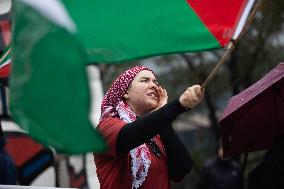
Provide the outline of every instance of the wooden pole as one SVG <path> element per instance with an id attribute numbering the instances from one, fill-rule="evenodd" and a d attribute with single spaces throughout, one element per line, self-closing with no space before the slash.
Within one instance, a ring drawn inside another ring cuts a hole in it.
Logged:
<path id="1" fill-rule="evenodd" d="M 222 64 L 226 62 L 229 57 L 234 49 L 236 45 L 239 40 L 247 30 L 249 25 L 251 24 L 254 17 L 261 3 L 261 0 L 258 0 L 254 7 L 249 15 L 245 25 L 242 30 L 239 36 L 235 40 L 233 39 L 230 41 L 227 47 L 227 50 L 221 59 L 216 65 L 210 73 L 209 75 L 203 83 L 201 87 L 204 88 L 208 85 L 210 81 L 214 78 L 218 70 Z"/>
<path id="2" fill-rule="evenodd" d="M 234 42 L 231 41 L 228 46 L 228 50 L 225 53 L 221 59 L 215 66 L 209 75 L 204 82 L 201 87 L 204 88 L 208 85 L 208 84 L 215 76 L 218 70 L 222 64 L 226 62 L 226 61 L 229 57 L 235 46 Z"/>

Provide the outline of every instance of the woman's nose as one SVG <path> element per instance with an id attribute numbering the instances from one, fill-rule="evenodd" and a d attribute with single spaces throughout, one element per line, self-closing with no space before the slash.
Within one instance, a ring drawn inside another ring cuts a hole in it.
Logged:
<path id="1" fill-rule="evenodd" d="M 158 88 L 158 84 L 156 82 L 152 81 L 150 83 L 150 87 L 153 88 L 157 89 Z"/>

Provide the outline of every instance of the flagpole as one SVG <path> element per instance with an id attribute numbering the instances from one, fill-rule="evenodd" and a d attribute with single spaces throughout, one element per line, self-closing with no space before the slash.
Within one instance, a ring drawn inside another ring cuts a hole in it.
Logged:
<path id="1" fill-rule="evenodd" d="M 230 41 L 229 45 L 228 43 L 228 49 L 223 56 L 219 62 L 218 62 L 209 75 L 203 83 L 201 87 L 204 88 L 208 85 L 208 84 L 215 76 L 218 70 L 223 63 L 225 63 L 225 62 L 229 57 L 231 53 L 235 47 L 235 43 L 233 41 Z"/>
<path id="2" fill-rule="evenodd" d="M 201 86 L 204 89 L 215 76 L 216 75 L 218 70 L 222 64 L 226 62 L 226 61 L 229 57 L 234 49 L 241 36 L 243 36 L 243 35 L 248 28 L 248 27 L 251 23 L 260 5 L 261 1 L 262 0 L 258 0 L 256 4 L 249 15 L 244 27 L 243 28 L 241 32 L 236 39 L 231 39 L 231 40 L 227 46 L 227 50 L 221 59 L 216 65 L 210 73 L 208 77 L 206 79 Z"/>

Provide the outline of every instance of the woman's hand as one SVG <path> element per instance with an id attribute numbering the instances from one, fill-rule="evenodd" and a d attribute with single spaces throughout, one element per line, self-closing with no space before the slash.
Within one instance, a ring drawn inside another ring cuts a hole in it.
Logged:
<path id="1" fill-rule="evenodd" d="M 203 98 L 204 94 L 204 89 L 202 89 L 200 85 L 194 85 L 192 86 L 187 88 L 184 93 L 180 96 L 179 100 L 182 106 L 184 106 L 186 109 L 191 108 L 192 108 L 201 102 Z"/>
<path id="2" fill-rule="evenodd" d="M 158 92 L 159 100 L 158 105 L 156 109 L 154 110 L 156 110 L 167 104 L 168 100 L 168 98 L 167 91 L 160 86 L 156 89 L 157 94 Z"/>

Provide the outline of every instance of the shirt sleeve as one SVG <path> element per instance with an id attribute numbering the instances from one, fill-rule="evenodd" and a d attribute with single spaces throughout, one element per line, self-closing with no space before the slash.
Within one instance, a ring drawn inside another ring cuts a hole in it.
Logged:
<path id="1" fill-rule="evenodd" d="M 180 114 L 187 111 L 180 103 L 178 99 L 164 106 L 158 110 L 152 112 L 145 116 L 141 117 L 130 123 L 127 123 L 120 131 L 117 137 L 116 148 L 117 153 L 120 155 L 128 153 L 131 150 L 144 143 L 156 135 L 160 133 L 160 131 L 167 127 L 170 127 L 171 122 Z"/>
<path id="2" fill-rule="evenodd" d="M 126 123 L 117 118 L 108 118 L 100 123 L 97 128 L 97 129 L 102 135 L 106 141 L 108 148 L 107 152 L 104 154 L 115 157 L 117 156 L 116 149 L 116 142 L 119 131 L 123 128 Z"/>
<path id="3" fill-rule="evenodd" d="M 177 182 L 181 181 L 183 177 L 191 171 L 193 164 L 193 162 L 190 154 L 178 136 L 172 128 L 173 127 L 169 127 L 165 129 L 160 133 L 160 137 L 164 145 L 165 150 L 168 158 L 168 162 L 167 162 L 169 170 L 169 174 L 172 180 L 176 182 Z"/>

